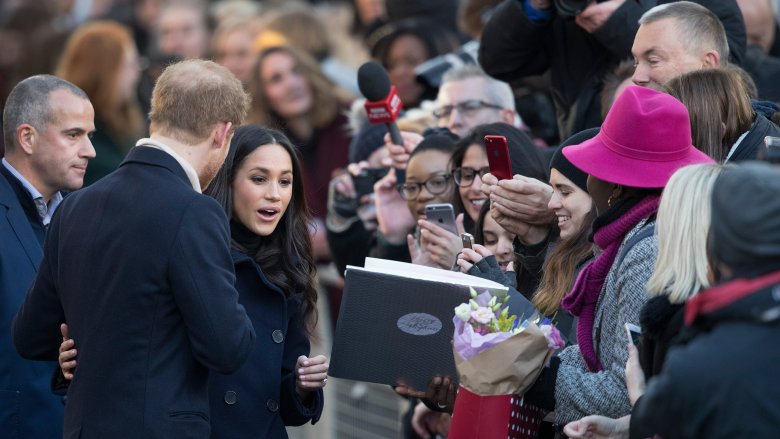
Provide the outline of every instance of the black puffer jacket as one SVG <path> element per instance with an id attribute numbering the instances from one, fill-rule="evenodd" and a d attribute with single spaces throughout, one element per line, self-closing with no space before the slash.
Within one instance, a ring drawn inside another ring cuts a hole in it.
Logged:
<path id="1" fill-rule="evenodd" d="M 662 372 L 649 382 L 646 393 L 635 404 L 631 419 L 631 438 L 651 437 L 656 434 L 665 439 L 690 438 L 776 438 L 780 427 L 780 375 L 777 370 L 780 359 L 780 271 L 755 279 L 740 279 L 702 293 L 687 304 L 688 309 L 701 299 L 711 299 L 708 308 L 703 309 L 681 335 L 683 345 L 673 347 L 668 353 Z"/>

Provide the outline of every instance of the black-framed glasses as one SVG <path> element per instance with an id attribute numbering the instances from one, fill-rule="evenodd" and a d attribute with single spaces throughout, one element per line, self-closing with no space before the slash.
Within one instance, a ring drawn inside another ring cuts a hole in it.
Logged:
<path id="1" fill-rule="evenodd" d="M 417 199 L 423 187 L 432 195 L 438 195 L 444 192 L 448 189 L 451 176 L 447 174 L 440 174 L 431 177 L 422 183 L 408 182 L 396 186 L 403 199 L 412 201 Z"/>
<path id="2" fill-rule="evenodd" d="M 490 167 L 485 167 L 478 169 L 467 167 L 459 167 L 454 170 L 452 175 L 455 182 L 458 186 L 464 187 L 468 187 L 472 185 L 476 176 L 478 175 L 480 179 L 486 174 L 490 172 Z"/>
<path id="3" fill-rule="evenodd" d="M 453 110 L 457 109 L 459 113 L 464 116 L 471 116 L 476 113 L 479 109 L 485 108 L 502 109 L 502 106 L 490 103 L 480 100 L 467 100 L 454 105 L 444 105 L 432 111 L 435 118 L 444 118 L 449 117 Z"/>

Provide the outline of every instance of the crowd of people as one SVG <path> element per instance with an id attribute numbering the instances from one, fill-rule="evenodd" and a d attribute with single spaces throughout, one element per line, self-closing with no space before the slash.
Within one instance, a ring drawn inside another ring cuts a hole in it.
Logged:
<path id="1" fill-rule="evenodd" d="M 780 154 L 780 47 L 775 0 L 582 0 L 459 0 L 319 2 L 169 0 L 9 1 L 0 6 L 0 101 L 3 105 L 0 178 L 0 431 L 12 438 L 287 437 L 287 429 L 321 420 L 329 367 L 328 352 L 311 352 L 322 312 L 336 322 L 347 265 L 361 266 L 368 256 L 462 272 L 502 283 L 514 297 L 525 296 L 567 339 L 526 393 L 513 396 L 509 438 L 772 438 L 780 425 L 780 382 L 772 368 L 780 353 L 773 343 L 780 330 Z M 436 377 L 427 389 L 394 388 L 407 408 L 399 434 L 410 439 L 448 436 L 457 390 L 451 377 Z M 383 66 L 403 107 L 396 137 L 369 121 L 357 79 L 358 66 L 371 59 Z M 500 178 L 491 171 L 486 135 L 506 138 L 512 177 Z M 450 204 L 456 217 L 456 234 L 427 217 L 427 205 Z M 641 327 L 640 342 L 628 341 L 626 324 Z M 461 233 L 473 234 L 474 246 L 465 249 Z"/>

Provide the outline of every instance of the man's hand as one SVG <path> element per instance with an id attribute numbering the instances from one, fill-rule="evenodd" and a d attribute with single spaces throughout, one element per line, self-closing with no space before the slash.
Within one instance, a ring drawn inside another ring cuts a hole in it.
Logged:
<path id="1" fill-rule="evenodd" d="M 482 190 L 490 199 L 490 213 L 493 219 L 503 228 L 516 236 L 520 242 L 526 245 L 534 245 L 544 240 L 548 233 L 550 224 L 554 222 L 555 214 L 546 207 L 552 195 L 552 188 L 547 184 L 535 179 L 517 175 L 510 180 L 499 180 L 494 176 L 487 174 L 482 179 L 483 183 Z"/>
<path id="2" fill-rule="evenodd" d="M 555 219 L 554 213 L 547 207 L 553 191 L 548 184 L 532 178 L 516 175 L 510 180 L 499 180 L 491 174 L 486 174 L 482 179 L 482 190 L 489 198 L 492 203 L 497 203 L 504 208 L 503 214 L 528 224 L 546 226 L 553 223 Z"/>
<path id="3" fill-rule="evenodd" d="M 624 0 L 609 0 L 601 2 L 593 2 L 589 5 L 579 14 L 575 18 L 575 22 L 586 31 L 589 33 L 594 33 L 606 23 L 614 12 L 616 10 L 626 1 Z"/>
<path id="4" fill-rule="evenodd" d="M 69 338 L 67 324 L 62 323 L 60 328 L 63 339 L 59 351 L 58 362 L 63 373 L 64 378 L 67 380 L 73 380 L 73 373 L 77 364 L 76 359 L 77 353 L 73 339 Z"/>

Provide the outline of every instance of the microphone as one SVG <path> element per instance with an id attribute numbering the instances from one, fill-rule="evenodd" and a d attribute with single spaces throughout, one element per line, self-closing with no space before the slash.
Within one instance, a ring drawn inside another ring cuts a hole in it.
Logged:
<path id="1" fill-rule="evenodd" d="M 403 145 L 403 140 L 399 128 L 395 122 L 402 108 L 402 103 L 397 94 L 395 87 L 391 85 L 388 74 L 381 65 L 373 61 L 365 62 L 359 69 L 357 81 L 359 89 L 366 99 L 365 107 L 369 122 L 374 124 L 385 123 L 393 143 L 397 145 Z M 405 179 L 405 170 L 396 169 L 397 180 L 401 184 Z"/>

